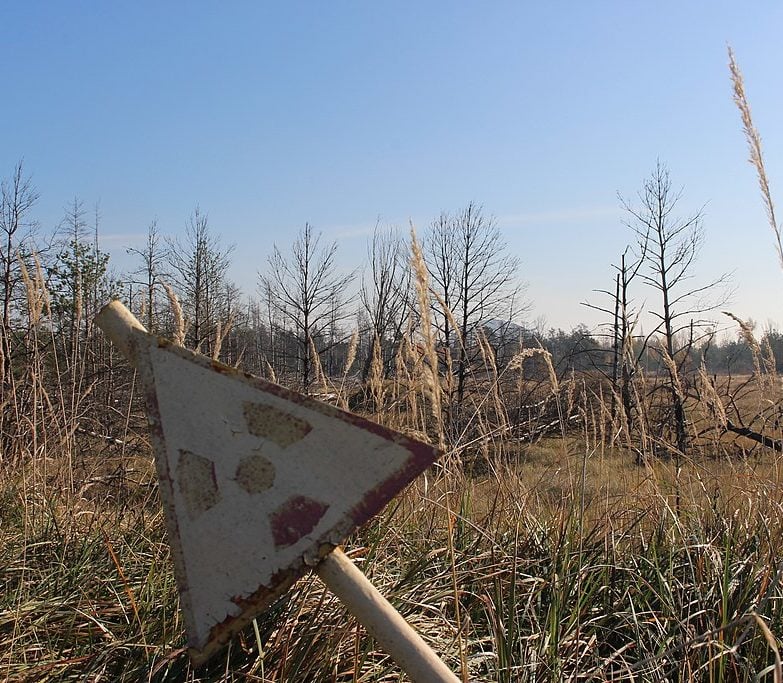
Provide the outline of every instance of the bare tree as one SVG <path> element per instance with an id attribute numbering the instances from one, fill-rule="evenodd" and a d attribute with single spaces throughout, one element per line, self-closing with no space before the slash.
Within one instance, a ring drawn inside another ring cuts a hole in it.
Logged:
<path id="1" fill-rule="evenodd" d="M 618 408 L 622 410 L 627 425 L 631 430 L 635 417 L 635 393 L 633 389 L 633 382 L 639 366 L 640 355 L 645 349 L 638 350 L 634 333 L 639 312 L 634 306 L 630 294 L 630 285 L 637 275 L 644 262 L 644 253 L 638 254 L 629 263 L 627 259 L 629 247 L 621 255 L 620 264 L 611 265 L 616 270 L 614 290 L 595 290 L 599 293 L 607 295 L 611 300 L 610 309 L 583 301 L 583 305 L 611 316 L 611 365 L 610 376 L 612 391 L 610 417 L 614 422 Z"/>
<path id="2" fill-rule="evenodd" d="M 424 252 L 432 290 L 440 300 L 433 303 L 433 318 L 440 342 L 446 348 L 451 348 L 455 332 L 452 320 L 458 304 L 459 290 L 458 277 L 459 269 L 458 265 L 459 257 L 453 219 L 447 212 L 442 213 L 432 222 L 424 240 Z"/>
<path id="3" fill-rule="evenodd" d="M 20 280 L 18 269 L 18 250 L 21 242 L 35 226 L 29 215 L 39 196 L 32 184 L 31 178 L 25 175 L 22 160 L 15 167 L 9 179 L 0 182 L 0 233 L 2 233 L 2 248 L 0 248 L 0 267 L 2 271 L 2 346 L 2 386 L 10 376 L 12 351 L 11 342 L 11 322 L 13 303 L 17 287 Z"/>
<path id="4" fill-rule="evenodd" d="M 393 358 L 402 336 L 406 309 L 409 303 L 409 295 L 411 280 L 411 271 L 407 263 L 409 257 L 406 244 L 398 232 L 393 229 L 382 230 L 376 225 L 372 238 L 368 246 L 368 266 L 363 275 L 360 297 L 369 325 L 369 346 L 362 370 L 362 378 L 366 381 L 376 349 L 376 345 L 380 345 L 379 351 L 387 376 Z"/>
<path id="5" fill-rule="evenodd" d="M 648 312 L 658 321 L 648 338 L 659 334 L 662 342 L 657 350 L 668 377 L 667 385 L 674 427 L 674 440 L 677 454 L 686 454 L 688 447 L 688 435 L 685 405 L 685 369 L 690 360 L 695 341 L 705 333 L 710 323 L 704 316 L 725 301 L 728 276 L 723 275 L 705 285 L 692 285 L 692 270 L 704 238 L 702 210 L 682 218 L 674 214 L 682 194 L 673 190 L 668 169 L 659 161 L 639 193 L 639 207 L 634 206 L 624 200 L 624 207 L 630 216 L 629 226 L 634 230 L 644 266 L 640 273 L 641 280 L 658 293 L 658 305 Z"/>
<path id="6" fill-rule="evenodd" d="M 213 234 L 209 226 L 208 217 L 197 206 L 186 225 L 184 240 L 176 240 L 169 243 L 169 265 L 173 272 L 175 282 L 180 293 L 188 327 L 185 344 L 194 349 L 211 356 L 219 325 L 224 325 L 227 321 L 225 294 L 225 282 L 233 245 L 223 248 L 218 237 Z"/>
<path id="7" fill-rule="evenodd" d="M 524 310 L 521 300 L 522 287 L 518 278 L 519 258 L 509 253 L 494 218 L 485 216 L 481 206 L 471 203 L 453 217 L 443 214 L 432 224 L 426 243 L 426 256 L 433 289 L 441 300 L 435 304 L 437 324 L 443 344 L 450 348 L 453 322 L 457 325 L 458 341 L 456 374 L 457 378 L 456 399 L 460 405 L 464 398 L 470 363 L 478 352 L 475 337 L 476 331 L 488 324 L 496 326 L 503 324 Z M 450 311 L 451 317 L 445 310 L 437 311 L 441 303 Z"/>
<path id="8" fill-rule="evenodd" d="M 156 333 L 158 328 L 156 295 L 167 275 L 165 265 L 169 257 L 167 250 L 158 230 L 157 221 L 153 220 L 148 227 L 146 242 L 142 248 L 131 247 L 126 250 L 129 255 L 136 256 L 140 261 L 140 266 L 130 273 L 130 283 L 142 286 L 144 290 L 144 310 L 147 329 L 152 333 Z"/>
<path id="9" fill-rule="evenodd" d="M 321 234 L 314 234 L 312 226 L 307 222 L 291 246 L 290 255 L 285 256 L 275 244 L 268 262 L 268 270 L 260 274 L 260 286 L 263 293 L 284 324 L 289 325 L 297 346 L 295 361 L 302 389 L 307 390 L 313 376 L 313 358 L 311 352 L 311 344 L 319 355 L 326 350 L 329 326 L 338 323 L 348 317 L 344 303 L 345 291 L 354 278 L 354 273 L 338 274 L 336 263 L 337 246 L 335 242 L 321 246 Z"/>

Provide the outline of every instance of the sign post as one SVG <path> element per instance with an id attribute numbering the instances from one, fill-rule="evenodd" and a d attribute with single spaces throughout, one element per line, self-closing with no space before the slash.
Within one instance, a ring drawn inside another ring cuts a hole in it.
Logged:
<path id="1" fill-rule="evenodd" d="M 290 588 L 294 581 L 312 568 L 408 675 L 418 683 L 456 683 L 456 677 L 338 547 L 437 458 L 434 448 L 347 412 L 241 372 L 147 333 L 139 321 L 119 301 L 112 301 L 96 316 L 96 323 L 136 369 L 145 395 L 151 437 L 191 657 L 197 666 L 221 649 L 233 635 Z"/>

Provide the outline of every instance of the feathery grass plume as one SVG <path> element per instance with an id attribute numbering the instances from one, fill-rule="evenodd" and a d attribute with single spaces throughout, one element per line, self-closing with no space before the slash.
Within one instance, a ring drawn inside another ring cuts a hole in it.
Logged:
<path id="1" fill-rule="evenodd" d="M 601 383 L 598 388 L 598 403 L 599 407 L 598 424 L 599 436 L 601 447 L 601 457 L 604 457 L 605 450 L 607 443 L 607 435 L 606 430 L 611 418 L 611 410 L 607 405 L 603 395 L 603 384 Z M 614 434 L 613 427 L 610 433 Z"/>
<path id="2" fill-rule="evenodd" d="M 369 386 L 373 398 L 375 413 L 381 413 L 383 406 L 384 394 L 383 371 L 383 366 L 380 349 L 380 340 L 376 334 L 374 342 L 369 375 Z"/>
<path id="3" fill-rule="evenodd" d="M 673 386 L 678 398 L 682 401 L 685 401 L 685 396 L 676 364 L 674 360 L 668 352 L 664 345 L 660 344 L 658 348 L 662 361 L 666 367 L 672 380 Z"/>
<path id="4" fill-rule="evenodd" d="M 339 407 L 348 410 L 348 397 L 346 391 L 346 382 L 348 373 L 355 361 L 357 354 L 359 338 L 359 332 L 358 328 L 354 328 L 349 343 L 341 380 L 337 398 Z"/>
<path id="5" fill-rule="evenodd" d="M 345 377 L 355 361 L 357 353 L 359 337 L 359 332 L 358 328 L 355 328 L 350 338 L 343 375 Z"/>
<path id="6" fill-rule="evenodd" d="M 215 341 L 212 357 L 213 360 L 218 361 L 223 342 L 227 337 L 233 327 L 234 317 L 234 312 L 232 311 L 224 324 L 221 324 L 221 320 L 218 320 L 216 328 Z"/>
<path id="7" fill-rule="evenodd" d="M 397 347 L 393 360 L 394 360 L 394 379 L 395 379 L 392 390 L 393 398 L 395 402 L 400 398 L 400 391 L 402 387 L 402 379 L 409 380 L 407 368 L 403 356 L 403 349 L 404 339 Z"/>
<path id="8" fill-rule="evenodd" d="M 757 379 L 762 390 L 768 389 L 768 381 L 767 373 L 764 372 L 766 365 L 763 360 L 763 353 L 760 345 L 753 332 L 752 326 L 729 311 L 722 311 L 722 313 L 736 322 L 740 329 L 740 335 L 750 349 L 754 367 L 754 372 Z"/>
<path id="9" fill-rule="evenodd" d="M 620 395 L 612 387 L 608 387 L 616 406 L 616 410 L 614 416 L 614 420 L 611 425 L 612 437 L 609 443 L 609 447 L 613 446 L 616 440 L 621 434 L 625 435 L 628 446 L 631 442 L 631 438 L 630 429 L 626 413 Z M 607 407 L 607 413 L 611 418 L 611 412 Z"/>
<path id="10" fill-rule="evenodd" d="M 768 220 L 773 233 L 780 265 L 783 269 L 783 244 L 780 228 L 776 220 L 775 212 L 768 180 L 763 160 L 761 138 L 753 123 L 749 103 L 745 91 L 743 78 L 732 49 L 728 47 L 729 64 L 734 91 L 733 98 L 740 112 L 743 125 L 743 129 L 749 148 L 749 162 L 755 167 L 762 196 Z"/>
<path id="11" fill-rule="evenodd" d="M 313 337 L 310 335 L 308 338 L 310 353 L 315 374 L 315 380 L 320 386 L 321 391 L 325 394 L 328 393 L 328 388 L 326 378 L 322 366 L 319 353 L 318 353 L 314 343 Z"/>
<path id="12" fill-rule="evenodd" d="M 566 383 L 566 415 L 570 416 L 573 410 L 575 403 L 575 394 L 576 382 L 574 369 L 571 367 L 570 375 Z"/>
<path id="13" fill-rule="evenodd" d="M 34 251 L 33 258 L 35 266 L 35 273 L 34 282 L 36 283 L 38 292 L 40 293 L 44 311 L 46 312 L 47 317 L 51 320 L 52 316 L 51 305 L 51 301 L 43 272 L 43 270 L 38 253 Z"/>
<path id="14" fill-rule="evenodd" d="M 400 347 L 400 359 L 406 381 L 406 400 L 409 415 L 414 416 L 413 428 L 424 430 L 425 425 L 416 423 L 416 419 L 419 413 L 419 409 L 416 386 L 416 379 L 421 377 L 423 361 L 420 354 L 415 353 L 413 339 L 413 324 L 411 319 L 408 320 L 408 328 L 402 340 Z"/>
<path id="15" fill-rule="evenodd" d="M 514 355 L 506 366 L 506 370 L 510 372 L 511 371 L 522 370 L 525 360 L 534 356 L 541 352 L 536 348 L 523 348 Z"/>
<path id="16" fill-rule="evenodd" d="M 79 280 L 77 285 L 74 306 L 74 327 L 77 331 L 81 324 L 83 313 L 83 295 L 81 281 Z"/>
<path id="17" fill-rule="evenodd" d="M 708 408 L 714 417 L 718 425 L 721 429 L 725 429 L 728 421 L 725 407 L 713 383 L 707 374 L 705 362 L 703 359 L 698 371 L 698 378 L 701 390 L 701 394 Z"/>
<path id="18" fill-rule="evenodd" d="M 222 345 L 222 327 L 221 322 L 219 319 L 216 324 L 215 339 L 215 343 L 213 348 L 212 359 L 214 361 L 218 361 L 219 359 L 220 350 Z"/>
<path id="19" fill-rule="evenodd" d="M 490 393 L 492 397 L 495 412 L 501 429 L 506 429 L 510 426 L 504 402 L 500 392 L 500 386 L 495 353 L 483 329 L 477 330 L 477 337 L 480 353 L 486 369 L 489 375 L 490 385 Z"/>
<path id="20" fill-rule="evenodd" d="M 768 336 L 765 335 L 760 342 L 761 354 L 761 361 L 764 366 L 766 374 L 773 377 L 776 373 L 776 359 L 771 345 Z"/>
<path id="21" fill-rule="evenodd" d="M 551 353 L 542 346 L 539 341 L 539 353 L 543 358 L 546 365 L 552 390 L 554 394 L 559 394 L 560 388 L 560 384 L 554 367 Z"/>
<path id="22" fill-rule="evenodd" d="M 644 401 L 644 397 L 650 396 L 651 389 L 648 382 L 646 373 L 642 372 L 638 372 L 635 376 L 637 380 L 630 384 L 632 395 L 633 404 L 636 408 L 636 418 L 633 422 L 638 428 L 640 447 L 644 453 L 650 452 L 651 446 L 650 444 L 651 438 L 649 431 L 647 408 L 649 408 Z M 627 418 L 629 430 L 627 434 L 629 447 L 631 444 L 631 439 L 632 435 L 630 429 L 632 423 L 633 416 L 629 415 Z"/>
<path id="23" fill-rule="evenodd" d="M 19 264 L 21 276 L 24 283 L 27 303 L 30 326 L 34 326 L 39 322 L 43 305 L 43 298 L 37 282 L 37 274 L 35 280 L 30 276 L 25 262 L 20 253 L 17 253 L 17 259 Z"/>
<path id="24" fill-rule="evenodd" d="M 434 296 L 447 319 L 452 330 L 455 334 L 455 339 L 459 349 L 464 350 L 465 348 L 460 326 L 455 319 L 451 310 L 440 295 L 435 290 L 431 290 L 431 294 Z M 454 393 L 454 386 L 455 380 L 453 370 L 453 360 L 450 347 L 446 346 L 444 349 L 444 361 L 445 371 L 443 380 L 446 388 L 446 395 L 451 398 Z"/>
<path id="25" fill-rule="evenodd" d="M 273 367 L 272 366 L 269 361 L 265 357 L 264 361 L 266 366 L 267 372 L 268 377 L 272 382 L 277 383 L 277 377 Z"/>
<path id="26" fill-rule="evenodd" d="M 167 283 L 162 283 L 174 318 L 175 327 L 173 340 L 176 346 L 184 347 L 185 339 L 185 324 L 183 311 L 178 298 L 172 287 Z"/>
<path id="27" fill-rule="evenodd" d="M 432 413 L 436 423 L 440 444 L 443 445 L 443 430 L 441 404 L 441 388 L 438 373 L 438 360 L 435 340 L 432 327 L 429 300 L 429 276 L 421 248 L 418 242 L 413 224 L 411 222 L 411 262 L 414 273 L 415 285 L 421 319 L 421 332 L 424 344 L 424 349 L 429 362 L 429 372 L 425 373 L 431 398 Z"/>

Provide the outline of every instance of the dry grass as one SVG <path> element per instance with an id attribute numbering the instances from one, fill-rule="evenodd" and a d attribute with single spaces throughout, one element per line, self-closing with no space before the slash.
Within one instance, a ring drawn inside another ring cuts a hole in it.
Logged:
<path id="1" fill-rule="evenodd" d="M 462 658 L 470 680 L 491 681 L 576 680 L 754 680 L 775 658 L 767 638 L 781 632 L 780 591 L 773 577 L 781 535 L 782 472 L 778 458 L 686 464 L 679 473 L 666 461 L 639 469 L 624 452 L 585 452 L 582 439 L 571 438 L 563 461 L 560 438 L 520 450 L 518 463 L 496 461 L 491 471 L 474 477 L 457 472 L 429 473 L 347 545 L 366 573 L 457 671 Z M 184 651 L 175 589 L 149 462 L 142 458 L 123 481 L 86 474 L 75 495 L 56 486 L 58 475 L 44 476 L 39 466 L 29 465 L 4 487 L 2 497 L 3 599 L 0 609 L 0 673 L 10 680 L 159 680 L 368 681 L 395 680 L 396 668 L 313 577 L 305 580 L 207 669 L 192 673 Z M 731 650 L 747 626 L 752 628 L 737 652 Z M 685 502 L 675 513 L 675 495 Z"/>

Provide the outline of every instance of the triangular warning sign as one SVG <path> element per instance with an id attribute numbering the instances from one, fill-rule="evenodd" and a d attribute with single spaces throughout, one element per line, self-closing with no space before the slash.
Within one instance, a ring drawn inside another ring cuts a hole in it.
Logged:
<path id="1" fill-rule="evenodd" d="M 320 559 L 377 512 L 438 457 L 434 448 L 347 412 L 245 374 L 147 334 L 137 327 L 124 348 L 138 369 L 145 388 L 152 439 L 191 654 L 197 662 L 206 659 Z"/>

